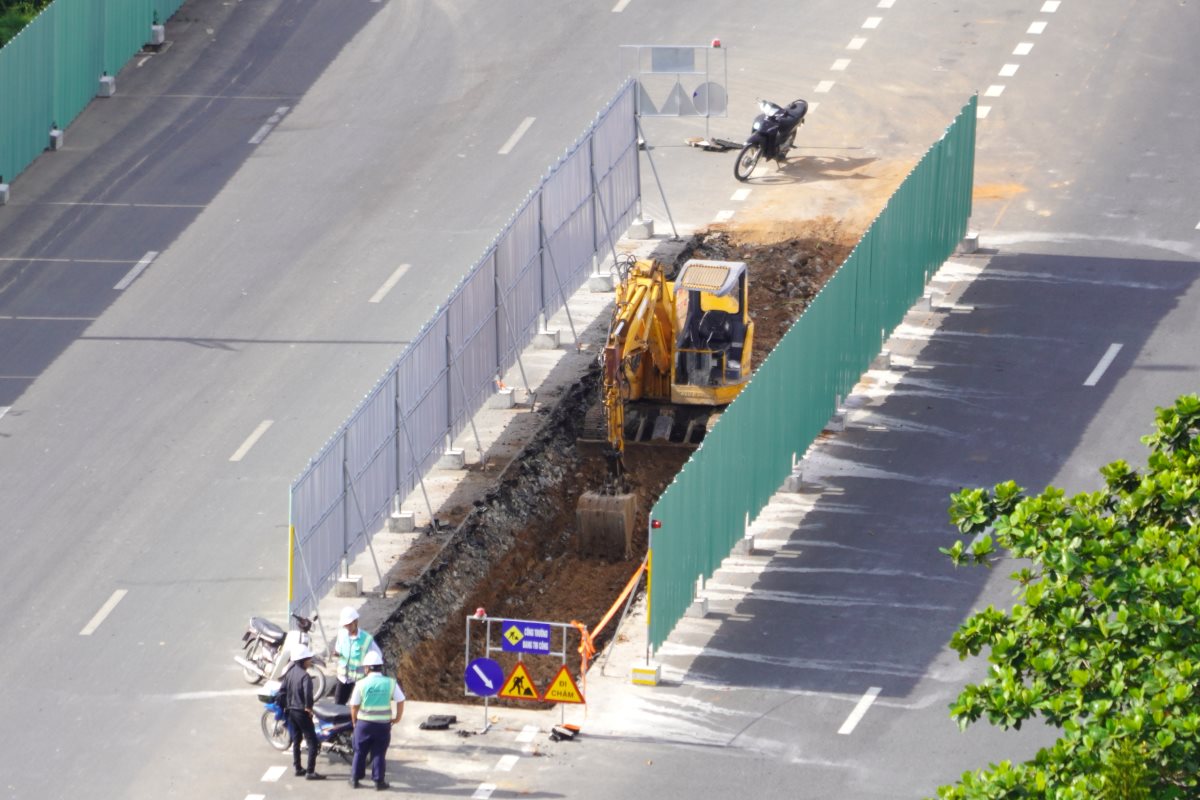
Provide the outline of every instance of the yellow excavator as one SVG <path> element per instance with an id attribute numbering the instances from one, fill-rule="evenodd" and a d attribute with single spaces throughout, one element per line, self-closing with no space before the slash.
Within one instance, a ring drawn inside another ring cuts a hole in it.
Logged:
<path id="1" fill-rule="evenodd" d="M 642 442 L 647 424 L 651 424 L 650 441 L 694 443 L 698 416 L 685 414 L 686 424 L 676 419 L 678 407 L 719 407 L 732 401 L 750 378 L 754 325 L 749 313 L 748 271 L 745 263 L 689 259 L 673 281 L 667 279 L 663 265 L 656 261 L 628 259 L 619 265 L 616 300 L 601 361 L 603 376 L 601 398 L 604 420 L 602 441 L 609 474 L 603 488 L 583 493 L 576 511 L 582 552 L 617 557 L 629 555 L 636 518 L 636 497 L 626 484 L 624 458 L 627 436 Z M 655 414 L 642 413 L 636 421 L 626 420 L 626 408 L 639 401 L 649 404 Z M 586 423 L 583 441 L 590 440 Z"/>

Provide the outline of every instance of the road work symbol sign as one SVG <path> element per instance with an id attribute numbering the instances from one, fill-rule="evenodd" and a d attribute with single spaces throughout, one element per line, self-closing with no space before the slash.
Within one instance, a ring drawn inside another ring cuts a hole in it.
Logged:
<path id="1" fill-rule="evenodd" d="M 574 680 L 571 676 L 565 664 L 548 687 L 542 699 L 547 702 L 584 704 L 585 701 Z"/>
<path id="2" fill-rule="evenodd" d="M 498 697 L 521 700 L 539 701 L 538 691 L 523 663 L 518 662 L 506 680 L 502 689 Z"/>
<path id="3" fill-rule="evenodd" d="M 517 620 L 504 620 L 501 626 L 501 643 L 503 651 L 510 652 L 532 653 L 546 655 L 550 654 L 551 625 L 546 623 Z"/>

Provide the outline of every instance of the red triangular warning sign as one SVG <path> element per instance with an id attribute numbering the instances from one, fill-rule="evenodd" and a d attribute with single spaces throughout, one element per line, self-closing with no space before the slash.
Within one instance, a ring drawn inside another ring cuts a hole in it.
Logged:
<path id="1" fill-rule="evenodd" d="M 542 699 L 548 702 L 585 704 L 585 701 L 574 680 L 570 674 L 566 665 L 564 664 L 554 679 L 549 685 Z"/>
<path id="2" fill-rule="evenodd" d="M 506 680 L 498 696 L 511 699 L 536 701 L 540 699 L 537 689 L 523 663 L 519 661 Z"/>

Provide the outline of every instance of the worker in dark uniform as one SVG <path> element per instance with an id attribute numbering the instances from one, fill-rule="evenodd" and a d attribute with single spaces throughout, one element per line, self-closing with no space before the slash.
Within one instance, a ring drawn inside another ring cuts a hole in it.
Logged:
<path id="1" fill-rule="evenodd" d="M 396 680 L 383 674 L 383 659 L 377 651 L 371 651 L 364 656 L 363 665 L 367 671 L 366 677 L 356 682 L 350 700 L 350 711 L 354 727 L 353 741 L 354 747 L 350 784 L 357 789 L 365 775 L 367 758 L 371 759 L 372 776 L 376 789 L 383 790 L 389 787 L 385 779 L 386 762 L 385 755 L 390 742 L 392 728 L 403 715 L 405 697 Z"/>
<path id="2" fill-rule="evenodd" d="M 292 734 L 293 757 L 296 776 L 304 776 L 308 780 L 322 780 L 326 777 L 314 771 L 320 746 L 316 734 L 313 717 L 313 682 L 308 670 L 312 663 L 313 653 L 306 645 L 297 645 L 292 652 L 290 666 L 281 679 L 279 695 L 286 710 Z M 301 767 L 301 738 L 305 739 L 308 748 L 307 769 Z"/>

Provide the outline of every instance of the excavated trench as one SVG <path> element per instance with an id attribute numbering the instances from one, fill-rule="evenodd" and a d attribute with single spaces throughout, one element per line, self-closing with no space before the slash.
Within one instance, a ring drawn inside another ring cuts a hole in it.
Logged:
<path id="1" fill-rule="evenodd" d="M 607 561 L 578 556 L 573 540 L 576 535 L 575 510 L 581 493 L 602 484 L 606 467 L 598 451 L 578 445 L 588 411 L 598 402 L 599 368 L 594 363 L 545 415 L 541 425 L 443 543 L 441 549 L 421 574 L 401 588 L 408 590 L 377 635 L 390 663 L 397 664 L 407 695 L 416 700 L 458 702 L 463 700 L 465 617 L 481 606 L 493 617 L 562 622 L 581 621 L 591 629 L 602 618 L 643 559 L 647 546 L 645 523 L 649 510 L 695 449 L 682 444 L 630 444 L 625 460 L 632 489 L 638 497 L 638 524 L 630 560 Z M 800 226 L 795 236 L 767 243 L 746 241 L 722 230 L 695 236 L 678 262 L 689 257 L 747 261 L 751 270 L 751 312 L 756 324 L 755 365 L 759 364 L 850 251 L 854 238 L 829 219 Z M 544 687 L 558 669 L 557 658 L 527 658 L 534 683 Z M 568 639 L 572 672 L 578 670 L 577 634 Z M 596 644 L 602 648 L 616 627 L 611 623 Z M 471 658 L 482 656 L 482 639 L 472 642 Z M 506 671 L 512 664 L 500 658 Z"/>

